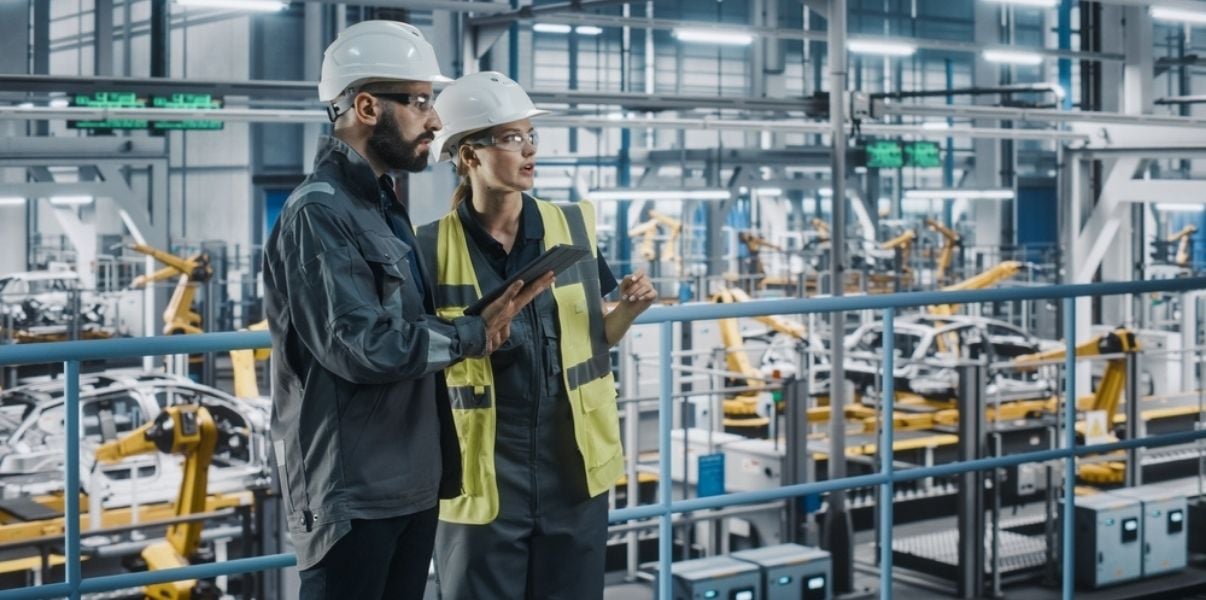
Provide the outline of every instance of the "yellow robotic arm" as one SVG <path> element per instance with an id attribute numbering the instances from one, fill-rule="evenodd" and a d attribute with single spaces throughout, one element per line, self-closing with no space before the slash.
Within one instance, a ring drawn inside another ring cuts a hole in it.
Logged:
<path id="1" fill-rule="evenodd" d="M 994 286 L 1001 281 L 1011 278 L 1022 269 L 1023 263 L 1016 261 L 1005 261 L 979 274 L 958 283 L 944 287 L 940 291 L 956 291 L 982 289 Z M 956 313 L 958 305 L 950 304 L 946 305 L 937 305 L 928 307 L 928 312 L 935 315 L 948 316 Z"/>
<path id="2" fill-rule="evenodd" d="M 925 222 L 928 227 L 943 236 L 944 240 L 937 263 L 936 278 L 939 281 L 944 281 L 947 276 L 947 272 L 953 260 L 955 251 L 961 239 L 959 235 L 953 230 L 939 222 L 931 218 L 927 218 Z"/>
<path id="3" fill-rule="evenodd" d="M 880 247 L 884 250 L 900 250 L 900 268 L 901 272 L 906 273 L 910 271 L 909 264 L 909 260 L 911 252 L 911 247 L 916 237 L 916 233 L 911 229 L 905 231 L 896 237 L 881 243 Z"/>
<path id="4" fill-rule="evenodd" d="M 1189 223 L 1180 231 L 1169 236 L 1168 242 L 1179 242 L 1177 251 L 1174 262 L 1177 266 L 1186 267 L 1190 264 L 1191 253 L 1192 237 L 1197 231 L 1197 227 Z"/>
<path id="5" fill-rule="evenodd" d="M 200 253 L 186 259 L 143 244 L 131 244 L 128 248 L 152 257 L 168 266 L 147 276 L 139 276 L 132 281 L 132 287 L 140 287 L 174 277 L 179 277 L 177 285 L 163 315 L 164 323 L 164 334 L 202 333 L 201 315 L 192 309 L 197 284 L 206 282 L 214 275 L 207 254 Z"/>
<path id="6" fill-rule="evenodd" d="M 247 349 L 231 350 L 229 354 L 231 358 L 235 397 L 248 399 L 260 397 L 255 366 L 255 362 L 268 360 L 271 356 L 271 348 L 260 348 L 256 349 Z M 248 326 L 244 330 L 251 331 L 263 331 L 268 329 L 268 322 L 264 320 Z"/>
<path id="7" fill-rule="evenodd" d="M 130 244 L 127 248 L 149 256 L 168 266 L 148 276 L 139 276 L 132 281 L 132 287 L 142 287 L 148 284 L 166 280 L 181 275 L 187 275 L 190 281 L 200 283 L 208 280 L 213 274 L 208 255 L 201 253 L 188 258 L 183 258 L 153 247 L 142 244 Z"/>
<path id="8" fill-rule="evenodd" d="M 752 318 L 759 322 L 782 334 L 802 340 L 806 338 L 806 327 L 802 324 L 787 320 L 777 315 L 764 315 Z M 717 295 L 716 302 L 744 302 L 752 300 L 745 291 L 739 288 L 730 288 Z"/>
<path id="9" fill-rule="evenodd" d="M 827 242 L 830 240 L 830 229 L 828 223 L 818 218 L 813 217 L 811 221 L 812 226 L 818 233 L 820 241 Z"/>
<path id="10" fill-rule="evenodd" d="M 1107 359 L 1105 371 L 1096 391 L 1088 398 L 1088 402 L 1077 401 L 1078 410 L 1088 410 L 1105 411 L 1107 428 L 1113 428 L 1117 411 L 1126 386 L 1126 360 L 1124 356 Z M 1075 350 L 1076 357 L 1085 357 L 1136 353 L 1141 349 L 1132 331 L 1125 328 L 1119 328 L 1106 334 L 1091 339 L 1078 345 Z M 1092 483 L 1121 483 L 1125 478 L 1125 463 L 1112 461 L 1104 463 L 1083 464 L 1078 467 L 1078 473 L 1081 478 Z M 1014 358 L 1014 364 L 1024 364 L 1042 361 L 1058 360 L 1067 356 L 1063 348 Z M 1083 423 L 1078 423 L 1077 430 L 1083 430 Z M 1137 398 L 1130 401 L 1137 402 Z"/>
<path id="11" fill-rule="evenodd" d="M 95 455 L 98 461 L 108 463 L 117 462 L 126 457 L 155 452 L 184 455 L 184 473 L 175 508 L 175 516 L 183 517 L 204 512 L 206 502 L 208 470 L 217 444 L 218 433 L 216 425 L 207 409 L 196 405 L 168 406 L 155 419 L 121 438 L 104 444 L 98 448 Z M 165 541 L 152 543 L 140 553 L 151 571 L 187 566 L 189 557 L 195 553 L 199 544 L 203 525 L 199 520 L 172 524 L 168 529 Z M 168 600 L 190 600 L 196 580 L 186 580 L 146 586 L 146 598 Z"/>

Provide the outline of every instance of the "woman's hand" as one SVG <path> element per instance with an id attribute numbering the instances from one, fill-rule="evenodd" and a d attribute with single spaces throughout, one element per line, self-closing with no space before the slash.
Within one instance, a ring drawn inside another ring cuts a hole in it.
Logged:
<path id="1" fill-rule="evenodd" d="M 619 286 L 619 307 L 634 316 L 639 315 L 652 305 L 657 298 L 657 293 L 650 279 L 643 271 L 639 269 L 632 274 L 624 277 Z"/>

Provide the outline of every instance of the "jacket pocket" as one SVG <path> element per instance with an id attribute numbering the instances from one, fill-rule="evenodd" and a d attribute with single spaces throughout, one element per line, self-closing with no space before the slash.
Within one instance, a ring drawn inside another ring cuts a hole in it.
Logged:
<path id="1" fill-rule="evenodd" d="M 368 232 L 361 239 L 360 244 L 362 255 L 373 271 L 381 306 L 392 314 L 402 316 L 402 291 L 410 276 L 409 260 L 413 260 L 413 250 L 408 244 L 390 235 Z"/>

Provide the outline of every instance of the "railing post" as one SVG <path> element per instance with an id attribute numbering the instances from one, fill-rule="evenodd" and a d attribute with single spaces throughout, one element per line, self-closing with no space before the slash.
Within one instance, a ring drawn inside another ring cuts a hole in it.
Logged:
<path id="1" fill-rule="evenodd" d="M 660 324 L 660 343 L 659 362 L 661 367 L 659 405 L 659 501 L 662 509 L 659 526 L 659 541 L 658 600 L 670 600 L 672 596 L 672 521 L 671 451 L 672 399 L 673 389 L 672 374 L 673 322 L 665 321 Z"/>
<path id="2" fill-rule="evenodd" d="M 1064 303 L 1064 330 L 1066 346 L 1065 369 L 1065 404 L 1064 408 L 1065 448 L 1074 449 L 1076 444 L 1076 356 L 1076 298 L 1065 298 Z M 1076 457 L 1070 454 L 1065 463 L 1064 493 L 1062 517 L 1063 533 L 1061 541 L 1061 554 L 1063 565 L 1062 596 L 1064 600 L 1073 600 L 1075 567 L 1073 552 L 1074 542 L 1074 519 L 1076 468 Z"/>
<path id="3" fill-rule="evenodd" d="M 896 314 L 895 308 L 887 308 L 884 314 L 883 341 L 883 378 L 881 410 L 881 437 L 880 446 L 881 473 L 890 479 L 880 485 L 879 509 L 880 515 L 880 599 L 885 600 L 892 600 L 892 571 L 893 507 L 894 485 L 891 478 L 894 468 L 894 322 Z"/>
<path id="4" fill-rule="evenodd" d="M 984 594 L 984 567 L 985 563 L 984 536 L 984 477 L 979 471 L 967 471 L 959 475 L 958 504 L 958 566 L 957 589 L 959 598 L 978 598 Z M 957 370 L 959 374 L 957 391 L 958 421 L 958 458 L 960 462 L 980 460 L 985 444 L 985 429 L 982 392 L 985 380 L 984 363 L 965 361 L 959 363 Z"/>
<path id="5" fill-rule="evenodd" d="M 65 475 L 65 527 L 66 531 L 65 548 L 65 580 L 69 587 L 71 600 L 80 599 L 81 568 L 80 553 L 79 461 L 80 443 L 79 377 L 80 373 L 80 362 L 68 360 L 65 364 L 65 392 L 63 408 L 66 440 Z"/>

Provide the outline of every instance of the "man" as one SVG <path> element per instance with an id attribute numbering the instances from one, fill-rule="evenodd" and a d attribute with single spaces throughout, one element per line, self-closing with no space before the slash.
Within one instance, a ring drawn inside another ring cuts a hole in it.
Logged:
<path id="1" fill-rule="evenodd" d="M 324 53 L 319 93 L 335 126 L 333 136 L 322 139 L 312 173 L 289 198 L 265 246 L 265 303 L 273 341 L 273 409 L 271 431 L 288 525 L 298 557 L 303 599 L 346 598 L 422 598 L 436 529 L 438 498 L 452 498 L 461 491 L 461 459 L 441 370 L 463 358 L 486 356 L 508 338 L 510 319 L 551 282 L 551 274 L 522 291 L 519 282 L 480 315 L 447 321 L 433 317 L 433 301 L 406 207 L 395 197 L 391 171 L 421 171 L 427 164 L 429 144 L 442 124 L 432 108 L 432 82 L 443 81 L 432 47 L 415 27 L 400 22 L 368 21 L 347 28 Z"/>

